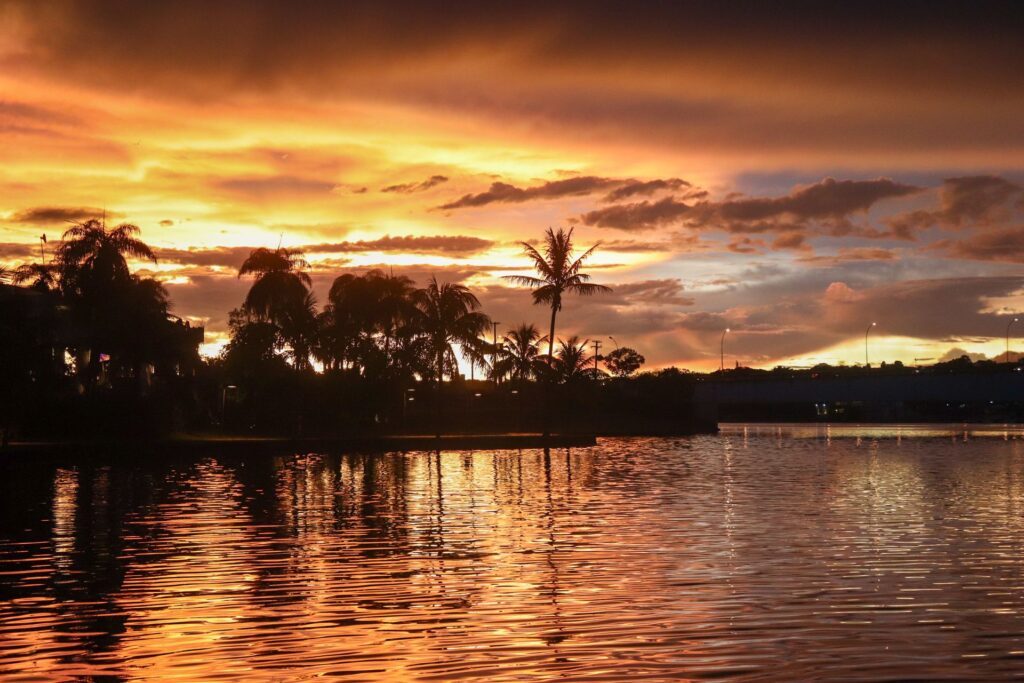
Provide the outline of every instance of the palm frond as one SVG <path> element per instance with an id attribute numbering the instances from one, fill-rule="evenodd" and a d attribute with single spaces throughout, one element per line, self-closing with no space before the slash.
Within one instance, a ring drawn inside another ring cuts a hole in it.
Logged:
<path id="1" fill-rule="evenodd" d="M 580 282 L 570 286 L 569 289 L 574 293 L 585 296 L 590 296 L 601 293 L 607 293 L 613 291 L 610 287 L 601 284 Z"/>
<path id="2" fill-rule="evenodd" d="M 512 283 L 521 286 L 533 288 L 544 286 L 547 281 L 536 277 L 519 275 L 507 275 L 502 277 Z"/>

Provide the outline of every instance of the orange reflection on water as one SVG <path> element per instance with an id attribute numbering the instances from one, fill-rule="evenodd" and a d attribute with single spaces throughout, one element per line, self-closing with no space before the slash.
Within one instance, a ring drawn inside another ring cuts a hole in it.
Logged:
<path id="1" fill-rule="evenodd" d="M 334 675 L 356 680 L 663 679 L 747 674 L 788 678 L 967 677 L 980 671 L 995 678 L 1015 669 L 1018 650 L 1024 651 L 1024 562 L 1021 550 L 1022 441 L 983 437 L 949 439 L 949 434 L 877 433 L 834 429 L 811 433 L 751 426 L 714 437 L 608 440 L 590 449 L 427 453 L 201 460 L 53 469 L 45 486 L 27 487 L 20 503 L 46 513 L 0 529 L 0 674 L 7 678 L 111 677 L 150 680 L 291 680 Z M 884 650 L 898 638 L 899 652 Z"/>

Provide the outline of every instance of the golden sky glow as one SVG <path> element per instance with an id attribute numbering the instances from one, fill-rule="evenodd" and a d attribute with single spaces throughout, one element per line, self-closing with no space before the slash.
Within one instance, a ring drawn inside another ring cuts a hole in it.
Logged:
<path id="1" fill-rule="evenodd" d="M 942 356 L 954 348 L 990 356 L 999 352 L 1007 314 L 1022 311 L 1024 102 L 1015 18 L 961 10 L 881 18 L 851 7 L 793 21 L 754 9 L 718 13 L 689 6 L 646 10 L 521 6 L 494 9 L 309 5 L 301 11 L 272 3 L 0 2 L 0 262 L 12 265 L 36 257 L 38 235 L 58 236 L 68 223 L 107 210 L 108 220 L 136 222 L 161 257 L 158 266 L 137 263 L 167 282 L 177 314 L 206 322 L 211 351 L 224 339 L 228 311 L 240 303 L 247 285 L 233 275 L 248 248 L 278 244 L 307 250 L 319 296 L 343 269 L 392 268 L 421 281 L 431 274 L 472 284 L 495 319 L 543 323 L 544 313 L 498 277 L 523 265 L 515 241 L 537 238 L 548 225 L 576 225 L 580 245 L 604 242 L 593 263 L 594 278 L 617 288 L 610 298 L 568 302 L 561 330 L 635 346 L 656 366 L 717 367 L 719 331 L 730 326 L 729 360 L 754 365 L 863 360 L 857 341 L 866 322 L 877 318 L 887 341 L 878 340 L 878 361 Z"/>

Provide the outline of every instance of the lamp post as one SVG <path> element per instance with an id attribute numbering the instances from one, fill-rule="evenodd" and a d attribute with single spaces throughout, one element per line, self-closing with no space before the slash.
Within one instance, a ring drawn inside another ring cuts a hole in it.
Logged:
<path id="1" fill-rule="evenodd" d="M 615 349 L 617 350 L 619 347 L 617 340 L 614 337 L 614 336 L 609 335 L 609 339 L 615 344 Z"/>
<path id="2" fill-rule="evenodd" d="M 237 385 L 227 385 L 222 388 L 221 415 L 221 419 L 222 427 L 226 419 L 226 396 L 229 390 L 233 391 L 237 389 Z"/>
<path id="3" fill-rule="evenodd" d="M 1008 323 L 1006 331 L 1006 362 L 1009 363 L 1009 339 L 1010 329 L 1013 324 L 1019 321 L 1019 319 L 1015 317 Z"/>
<path id="4" fill-rule="evenodd" d="M 721 337 L 720 344 L 720 354 L 721 358 L 720 363 L 720 371 L 724 371 L 724 342 L 726 334 L 730 332 L 730 328 L 726 328 L 723 332 Z"/>
<path id="5" fill-rule="evenodd" d="M 413 401 L 414 397 L 410 396 L 410 394 L 415 392 L 415 388 L 407 388 L 403 391 L 402 400 L 402 413 L 403 427 L 407 426 L 406 425 L 407 419 L 407 405 L 409 401 Z"/>
<path id="6" fill-rule="evenodd" d="M 495 386 L 498 384 L 498 379 L 496 367 L 496 358 L 498 350 L 497 341 L 497 328 L 500 323 L 499 321 L 492 321 L 493 330 L 492 337 L 493 348 L 492 351 L 492 373 L 494 377 Z"/>
<path id="7" fill-rule="evenodd" d="M 865 366 L 866 368 L 870 367 L 869 361 L 868 342 L 868 336 L 871 330 L 876 326 L 876 322 L 872 322 L 867 328 L 865 332 Z"/>

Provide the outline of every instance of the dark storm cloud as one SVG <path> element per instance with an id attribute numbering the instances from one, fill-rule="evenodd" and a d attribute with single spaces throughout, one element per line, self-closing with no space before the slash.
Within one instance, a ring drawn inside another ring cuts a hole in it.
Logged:
<path id="1" fill-rule="evenodd" d="M 789 249 L 796 250 L 807 249 L 806 236 L 800 233 L 785 233 L 776 238 L 772 243 L 772 249 Z"/>
<path id="2" fill-rule="evenodd" d="M 768 245 L 762 240 L 749 237 L 734 237 L 728 244 L 726 248 L 731 252 L 743 254 L 752 254 L 761 253 Z"/>
<path id="3" fill-rule="evenodd" d="M 1019 201 L 1022 195 L 1022 187 L 997 176 L 972 176 L 946 179 L 941 192 L 942 207 L 940 215 L 943 221 L 958 227 L 968 223 L 986 225 L 1009 216 L 1009 204 L 1015 200 Z"/>
<path id="4" fill-rule="evenodd" d="M 903 151 L 1000 153 L 1024 143 L 1019 35 L 1024 33 L 1024 21 L 1014 3 L 801 3 L 787 7 L 758 3 L 657 3 L 637 13 L 615 3 L 446 3 L 442 5 L 308 2 L 298 8 L 267 0 L 132 2 L 128 0 L 8 0 L 5 6 L 25 29 L 18 51 L 2 65 L 32 74 L 55 75 L 77 84 L 196 102 L 251 101 L 254 94 L 273 100 L 371 98 L 455 115 L 467 114 L 580 142 L 641 140 L 656 147 L 671 144 L 759 153 L 780 151 L 877 155 Z"/>
<path id="5" fill-rule="evenodd" d="M 584 224 L 599 227 L 614 228 L 626 231 L 644 231 L 679 222 L 693 210 L 694 206 L 670 197 L 666 197 L 655 202 L 645 200 L 640 202 L 616 205 L 591 211 L 582 215 L 580 219 Z"/>
<path id="6" fill-rule="evenodd" d="M 828 223 L 832 232 L 841 234 L 850 231 L 845 220 L 854 213 L 866 211 L 881 200 L 902 197 L 920 192 L 920 188 L 884 178 L 869 180 L 839 180 L 825 178 L 816 184 L 798 188 L 783 196 L 727 199 L 721 202 L 699 201 L 688 203 L 674 197 L 666 197 L 655 202 L 647 201 L 610 206 L 583 214 L 581 221 L 587 225 L 631 231 L 647 230 L 675 223 L 740 233 L 779 232 L 795 233 L 813 221 Z"/>
<path id="7" fill-rule="evenodd" d="M 715 218 L 730 222 L 752 223 L 787 216 L 800 220 L 823 219 L 840 219 L 859 211 L 864 211 L 883 199 L 906 196 L 921 191 L 921 188 L 896 182 L 886 178 L 871 180 L 836 180 L 832 178 L 826 178 L 818 183 L 798 189 L 783 197 L 738 199 L 722 202 L 715 207 Z"/>
<path id="8" fill-rule="evenodd" d="M 450 179 L 443 175 L 434 175 L 423 181 L 416 183 L 409 183 L 392 185 L 382 188 L 381 192 L 387 193 L 391 192 L 404 193 L 412 193 L 426 190 L 448 181 Z"/>
<path id="9" fill-rule="evenodd" d="M 607 251 L 629 253 L 654 252 L 660 252 L 670 250 L 672 246 L 670 243 L 662 242 L 648 242 L 636 240 L 612 240 L 608 241 L 602 241 L 600 249 L 603 251 Z"/>
<path id="10" fill-rule="evenodd" d="M 748 59 L 755 73 L 770 73 L 782 66 L 802 64 L 822 81 L 888 82 L 888 87 L 919 90 L 924 83 L 965 82 L 972 92 L 1004 82 L 1020 59 L 1018 47 L 1022 19 L 1011 3 L 987 2 L 970 3 L 926 2 L 833 4 L 799 3 L 788 10 L 755 2 L 730 5 L 671 3 L 648 6 L 644 12 L 632 12 L 618 4 L 521 2 L 496 6 L 458 1 L 437 5 L 403 2 L 387 4 L 304 2 L 301 10 L 269 0 L 191 0 L 139 3 L 128 0 L 81 0 L 71 3 L 35 0 L 7 3 L 36 19 L 35 57 L 69 64 L 94 78 L 133 75 L 125 87 L 144 85 L 143 75 L 150 71 L 155 79 L 204 73 L 220 82 L 244 73 L 250 78 L 236 85 L 257 89 L 286 83 L 288 76 L 319 83 L 325 74 L 307 72 L 310 65 L 353 67 L 379 62 L 419 62 L 466 47 L 486 48 L 488 54 L 506 54 L 528 63 L 560 61 L 570 66 L 592 64 L 597 70 L 629 58 L 630 63 L 672 65 L 667 56 L 679 55 L 700 63 L 726 47 L 745 66 Z M 908 43 L 911 36 L 922 44 L 944 45 L 945 49 L 923 51 Z M 782 75 L 791 79 L 799 75 L 791 70 Z"/>
<path id="11" fill-rule="evenodd" d="M 337 183 L 324 180 L 284 175 L 279 176 L 251 176 L 247 177 L 213 180 L 212 185 L 216 188 L 225 190 L 231 193 L 246 196 L 251 198 L 270 197 L 290 197 L 308 195 L 321 195 L 329 193 L 337 187 Z"/>
<path id="12" fill-rule="evenodd" d="M 91 207 L 42 206 L 24 209 L 8 216 L 7 221 L 13 223 L 24 223 L 41 225 L 74 223 L 104 216 L 104 209 Z M 118 214 L 111 212 L 106 212 L 107 217 L 111 218 Z"/>
<path id="13" fill-rule="evenodd" d="M 941 240 L 933 244 L 932 248 L 953 257 L 973 260 L 1018 263 L 1024 263 L 1024 226 L 1012 228 L 989 230 L 971 236 L 962 240 Z"/>
<path id="14" fill-rule="evenodd" d="M 694 304 L 694 299 L 683 294 L 684 288 L 679 278 L 663 278 L 614 285 L 612 292 L 594 301 L 598 305 L 632 305 L 640 303 L 657 306 L 673 305 L 678 306 L 689 306 Z"/>
<path id="15" fill-rule="evenodd" d="M 946 178 L 939 192 L 940 206 L 935 210 L 918 210 L 897 215 L 886 221 L 893 231 L 912 236 L 918 231 L 936 225 L 946 228 L 985 228 L 1009 221 L 1016 213 L 1024 209 L 1024 187 L 998 176 L 988 175 Z"/>
<path id="16" fill-rule="evenodd" d="M 38 245 L 22 243 L 0 243 L 0 259 L 5 260 L 19 260 L 40 255 Z"/>
<path id="17" fill-rule="evenodd" d="M 240 247 L 191 248 L 187 249 L 165 248 L 153 249 L 159 262 L 163 262 L 205 267 L 217 266 L 237 269 L 256 247 L 241 246 Z"/>
<path id="18" fill-rule="evenodd" d="M 465 195 L 455 201 L 442 205 L 440 209 L 452 209 L 483 206 L 494 203 L 516 203 L 534 200 L 553 199 L 571 196 L 581 196 L 622 184 L 621 180 L 591 176 L 581 176 L 547 182 L 536 186 L 521 188 L 502 182 L 494 182 L 486 192 Z"/>
<path id="19" fill-rule="evenodd" d="M 494 241 L 468 236 L 386 236 L 372 240 L 351 241 L 300 245 L 294 248 L 302 252 L 328 255 L 373 252 L 426 254 L 462 257 L 481 253 L 493 246 Z M 233 247 L 195 248 L 187 249 L 160 248 L 155 251 L 160 261 L 198 266 L 217 266 L 237 269 L 256 247 L 239 246 Z"/>
<path id="20" fill-rule="evenodd" d="M 848 261 L 867 261 L 874 262 L 895 260 L 899 259 L 899 253 L 890 249 L 865 247 L 839 248 L 835 254 L 827 255 L 809 255 L 799 258 L 800 262 L 816 266 L 831 267 Z"/>
<path id="21" fill-rule="evenodd" d="M 612 191 L 605 197 L 605 201 L 610 202 L 620 201 L 636 195 L 643 195 L 648 196 L 657 192 L 668 191 L 676 191 L 684 187 L 689 188 L 691 184 L 679 178 L 671 178 L 669 179 L 657 179 L 645 181 L 631 181 Z"/>
<path id="22" fill-rule="evenodd" d="M 301 249 L 312 253 L 327 252 L 349 253 L 360 252 L 384 252 L 467 256 L 483 252 L 495 245 L 493 241 L 477 237 L 457 235 L 447 236 L 386 236 L 379 239 L 307 245 Z"/>

